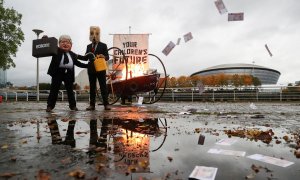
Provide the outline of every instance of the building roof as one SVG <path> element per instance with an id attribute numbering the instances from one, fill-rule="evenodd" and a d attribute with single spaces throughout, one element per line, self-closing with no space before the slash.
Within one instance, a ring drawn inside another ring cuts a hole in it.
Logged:
<path id="1" fill-rule="evenodd" d="M 266 67 L 253 64 L 239 63 L 236 63 L 232 64 L 223 64 L 210 67 L 207 68 L 192 74 L 193 75 L 203 72 L 211 71 L 219 69 L 251 69 L 253 68 L 258 69 L 262 69 L 271 71 L 276 72 L 276 73 L 281 74 L 279 71 L 269 68 Z"/>

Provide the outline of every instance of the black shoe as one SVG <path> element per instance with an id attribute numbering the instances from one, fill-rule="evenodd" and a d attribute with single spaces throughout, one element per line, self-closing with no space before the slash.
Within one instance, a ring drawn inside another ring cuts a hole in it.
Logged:
<path id="1" fill-rule="evenodd" d="M 74 111 L 78 111 L 78 108 L 76 107 L 70 107 L 70 110 Z"/>
<path id="2" fill-rule="evenodd" d="M 88 111 L 94 111 L 95 110 L 95 106 L 90 106 L 85 109 Z"/>
<path id="3" fill-rule="evenodd" d="M 105 105 L 104 108 L 106 110 L 111 110 L 111 108 L 107 105 Z"/>
<path id="4" fill-rule="evenodd" d="M 52 108 L 49 106 L 47 106 L 46 112 L 52 112 Z"/>

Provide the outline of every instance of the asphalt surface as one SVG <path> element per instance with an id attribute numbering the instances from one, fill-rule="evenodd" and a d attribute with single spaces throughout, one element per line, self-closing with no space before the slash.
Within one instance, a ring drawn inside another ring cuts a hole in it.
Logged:
<path id="1" fill-rule="evenodd" d="M 189 103 L 185 102 L 167 103 L 160 102 L 149 105 L 129 105 L 125 106 L 113 105 L 111 111 L 104 111 L 102 106 L 97 106 L 95 111 L 85 111 L 88 103 L 77 103 L 79 111 L 69 111 L 67 103 L 58 103 L 56 108 L 50 113 L 45 112 L 46 106 L 44 102 L 39 103 L 31 102 L 0 103 L 0 179 L 188 179 L 195 166 L 213 167 L 217 168 L 215 179 L 300 179 L 300 153 L 298 149 L 300 145 L 300 122 L 299 103 Z M 273 161 L 266 162 L 249 158 L 257 154 L 273 158 Z M 211 153 L 213 149 L 226 151 L 228 155 Z M 218 143 L 223 140 L 231 143 L 226 145 Z M 243 153 L 238 155 L 233 153 Z"/>

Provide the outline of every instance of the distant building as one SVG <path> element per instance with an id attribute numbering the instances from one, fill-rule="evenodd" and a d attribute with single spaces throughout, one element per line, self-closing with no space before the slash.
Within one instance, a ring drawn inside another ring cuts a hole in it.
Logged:
<path id="1" fill-rule="evenodd" d="M 0 88 L 6 87 L 7 79 L 7 72 L 5 70 L 1 69 L 0 70 Z"/>
<path id="2" fill-rule="evenodd" d="M 210 67 L 194 73 L 190 75 L 192 76 L 197 75 L 204 76 L 221 74 L 230 75 L 238 74 L 239 75 L 251 75 L 258 78 L 261 82 L 262 85 L 273 84 L 277 84 L 279 78 L 281 74 L 279 71 L 269 68 L 252 64 L 242 64 L 238 63 L 240 64 L 224 64 Z"/>

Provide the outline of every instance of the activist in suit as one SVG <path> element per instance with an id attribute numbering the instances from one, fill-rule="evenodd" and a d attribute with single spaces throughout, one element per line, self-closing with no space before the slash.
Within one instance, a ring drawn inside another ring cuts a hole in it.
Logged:
<path id="1" fill-rule="evenodd" d="M 90 87 L 90 106 L 85 109 L 89 111 L 95 110 L 96 96 L 96 80 L 98 79 L 103 100 L 104 109 L 106 110 L 110 110 L 111 109 L 108 105 L 108 94 L 106 82 L 106 70 L 100 71 L 98 72 L 97 73 L 95 69 L 93 56 L 89 56 L 88 69 L 88 75 Z M 90 29 L 90 38 L 89 38 L 92 43 L 88 45 L 87 44 L 86 54 L 89 53 L 93 53 L 96 57 L 97 55 L 100 57 L 105 58 L 106 62 L 109 58 L 107 46 L 105 43 L 100 42 L 100 28 L 96 26 L 91 26 Z M 86 59 L 83 60 L 87 60 L 87 57 Z"/>
<path id="2" fill-rule="evenodd" d="M 48 70 L 48 74 L 52 77 L 51 82 L 50 93 L 48 97 L 47 103 L 47 107 L 46 112 L 50 112 L 54 109 L 58 97 L 58 93 L 63 80 L 67 92 L 69 105 L 69 109 L 77 111 L 76 103 L 73 90 L 73 84 L 75 80 L 74 75 L 75 77 L 75 70 L 74 65 L 83 68 L 87 68 L 87 64 L 81 63 L 77 59 L 81 59 L 85 57 L 78 55 L 71 51 L 72 45 L 72 41 L 69 35 L 62 35 L 59 39 L 59 46 L 58 50 L 57 55 L 52 56 L 52 59 Z"/>

